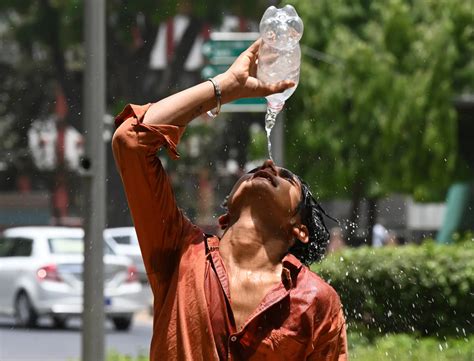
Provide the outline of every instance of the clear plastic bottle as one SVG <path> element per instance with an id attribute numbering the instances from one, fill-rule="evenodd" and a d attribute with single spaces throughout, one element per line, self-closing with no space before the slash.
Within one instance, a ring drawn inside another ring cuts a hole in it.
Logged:
<path id="1" fill-rule="evenodd" d="M 268 140 L 278 114 L 282 109 L 286 101 L 294 92 L 299 81 L 301 57 L 301 53 L 299 42 L 303 34 L 303 22 L 299 17 L 294 7 L 290 5 L 287 5 L 280 9 L 273 6 L 269 7 L 265 12 L 260 23 L 260 34 L 263 41 L 260 48 L 258 62 L 257 77 L 264 82 L 269 83 L 273 83 L 285 80 L 291 80 L 295 82 L 295 86 L 280 93 L 271 95 L 267 97 L 267 112 L 265 120 L 265 126 L 267 133 Z M 271 145 L 269 140 L 269 155 L 271 159 Z"/>

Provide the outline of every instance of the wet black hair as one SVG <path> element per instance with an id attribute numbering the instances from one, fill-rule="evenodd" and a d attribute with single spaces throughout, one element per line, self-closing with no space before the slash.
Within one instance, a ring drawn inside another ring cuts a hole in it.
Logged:
<path id="1" fill-rule="evenodd" d="M 338 223 L 340 223 L 337 220 L 327 214 L 318 202 L 314 198 L 307 183 L 303 181 L 300 177 L 295 175 L 301 185 L 301 199 L 299 205 L 298 203 L 296 214 L 300 213 L 301 219 L 301 223 L 307 227 L 309 239 L 308 243 L 303 243 L 296 238 L 295 243 L 288 251 L 297 258 L 304 264 L 308 266 L 315 262 L 322 260 L 325 254 L 329 242 L 330 234 L 324 221 L 324 216 L 329 218 Z"/>

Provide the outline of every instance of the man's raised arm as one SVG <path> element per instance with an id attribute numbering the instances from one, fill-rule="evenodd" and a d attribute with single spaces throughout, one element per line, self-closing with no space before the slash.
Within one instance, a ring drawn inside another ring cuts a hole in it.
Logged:
<path id="1" fill-rule="evenodd" d="M 149 125 L 143 123 L 143 118 L 151 105 L 142 106 L 128 105 L 116 119 L 117 128 L 112 141 L 113 150 L 117 168 L 121 176 L 131 213 L 137 233 L 142 254 L 147 273 L 156 275 L 158 279 L 164 281 L 170 278 L 177 263 L 179 255 L 186 238 L 194 228 L 177 207 L 170 181 L 156 154 L 160 148 L 165 147 L 172 158 L 178 158 L 176 147 L 185 127 L 169 125 Z"/>
<path id="2" fill-rule="evenodd" d="M 176 146 L 187 124 L 193 119 L 216 106 L 216 95 L 213 82 L 207 81 L 168 97 L 156 103 L 143 106 L 128 105 L 116 119 L 117 130 L 114 135 L 112 144 L 117 167 L 121 176 L 139 240 L 143 258 L 148 273 L 156 274 L 158 279 L 167 279 L 171 276 L 179 259 L 180 252 L 188 236 L 197 230 L 182 214 L 177 207 L 170 182 L 156 154 L 161 147 L 165 147 L 173 159 L 178 157 Z M 283 91 L 295 84 L 289 81 L 285 81 L 274 84 L 264 84 L 256 78 L 256 63 L 260 41 L 257 41 L 241 54 L 227 72 L 214 78 L 222 92 L 221 104 L 240 98 L 263 96 Z"/>
<path id="3" fill-rule="evenodd" d="M 256 78 L 258 52 L 261 40 L 257 40 L 245 51 L 240 55 L 226 72 L 215 77 L 214 79 L 218 84 L 222 92 L 222 104 L 241 98 L 252 97 L 263 97 L 272 94 L 281 92 L 295 85 L 293 81 L 282 81 L 274 84 L 264 83 Z M 181 126 L 185 126 L 193 119 L 216 106 L 216 99 L 214 91 L 214 87 L 211 82 L 207 81 L 170 96 L 152 105 L 144 119 L 144 124 L 168 124 Z"/>

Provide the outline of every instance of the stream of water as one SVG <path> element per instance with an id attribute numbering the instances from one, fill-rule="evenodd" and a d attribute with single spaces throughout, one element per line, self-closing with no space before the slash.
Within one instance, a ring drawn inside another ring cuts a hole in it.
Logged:
<path id="1" fill-rule="evenodd" d="M 267 141 L 268 153 L 269 159 L 273 160 L 271 146 L 271 137 L 270 139 L 272 128 L 274 127 L 279 110 L 277 111 L 269 107 L 268 106 L 267 111 L 265 118 L 265 128 L 267 136 Z"/>

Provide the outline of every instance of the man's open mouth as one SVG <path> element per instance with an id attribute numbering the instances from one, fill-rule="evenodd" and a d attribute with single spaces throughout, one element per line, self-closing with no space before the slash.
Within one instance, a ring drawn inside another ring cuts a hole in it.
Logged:
<path id="1" fill-rule="evenodd" d="M 277 188 L 277 184 L 276 177 L 268 171 L 264 170 L 260 170 L 256 172 L 255 172 L 251 179 L 253 179 L 258 177 L 268 179 L 273 186 Z"/>

